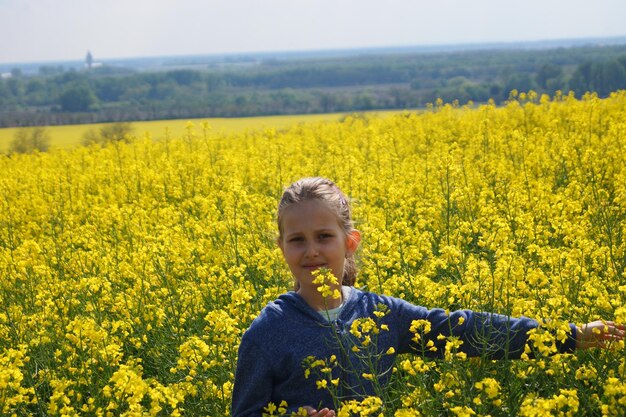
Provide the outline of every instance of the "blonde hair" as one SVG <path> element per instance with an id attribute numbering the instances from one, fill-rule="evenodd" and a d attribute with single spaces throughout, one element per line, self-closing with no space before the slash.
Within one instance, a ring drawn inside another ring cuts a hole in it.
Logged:
<path id="1" fill-rule="evenodd" d="M 282 220 L 287 209 L 305 201 L 318 200 L 323 202 L 332 212 L 336 214 L 339 225 L 344 231 L 346 238 L 355 230 L 351 214 L 351 210 L 348 199 L 335 183 L 325 178 L 319 177 L 310 177 L 301 179 L 292 184 L 284 191 L 279 203 L 277 213 L 277 220 L 279 233 L 278 240 L 280 241 L 283 237 L 283 229 Z M 355 283 L 357 271 L 354 254 L 348 254 L 344 264 L 344 269 L 342 279 L 342 285 L 346 285 L 351 286 Z M 296 291 L 298 288 L 298 282 L 295 283 Z"/>

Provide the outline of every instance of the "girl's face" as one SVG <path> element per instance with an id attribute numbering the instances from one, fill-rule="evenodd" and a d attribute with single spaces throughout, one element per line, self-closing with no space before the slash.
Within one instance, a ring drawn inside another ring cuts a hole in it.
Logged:
<path id="1" fill-rule="evenodd" d="M 358 245 L 360 238 L 359 232 L 355 230 L 348 237 L 338 222 L 338 217 L 320 200 L 309 200 L 297 204 L 287 209 L 283 215 L 282 224 L 283 233 L 279 243 L 285 259 L 293 275 L 300 285 L 301 290 L 306 291 L 314 289 L 312 271 L 321 268 L 328 268 L 338 280 L 337 285 L 340 285 L 346 257 L 354 253 Z"/>

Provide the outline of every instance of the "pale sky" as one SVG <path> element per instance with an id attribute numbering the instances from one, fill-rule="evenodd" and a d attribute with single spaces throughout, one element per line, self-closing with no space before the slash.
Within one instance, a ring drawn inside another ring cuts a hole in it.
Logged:
<path id="1" fill-rule="evenodd" d="M 396 46 L 414 46 L 609 37 L 626 36 L 626 0 L 434 0 L 430 1 L 404 0 L 101 0 L 0 0 L 0 63 L 10 63 L 83 60 L 89 49 L 96 61 L 111 58 L 314 50 Z"/>

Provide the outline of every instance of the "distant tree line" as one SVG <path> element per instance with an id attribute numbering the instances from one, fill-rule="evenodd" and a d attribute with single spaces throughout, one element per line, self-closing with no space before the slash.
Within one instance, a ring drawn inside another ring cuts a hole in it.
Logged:
<path id="1" fill-rule="evenodd" d="M 494 50 L 428 53 L 403 53 L 324 58 L 272 59 L 249 64 L 164 71 L 141 72 L 105 66 L 82 71 L 65 70 L 61 67 L 41 67 L 37 76 L 26 76 L 15 70 L 10 78 L 0 79 L 0 127 L 206 117 L 235 117 L 280 114 L 347 112 L 379 109 L 419 108 L 440 98 L 447 102 L 485 102 L 490 99 L 500 103 L 508 99 L 511 90 L 527 91 L 532 90 L 553 95 L 558 89 L 564 92 L 575 91 L 579 96 L 590 90 L 603 97 L 618 89 L 626 89 L 626 46 L 580 47 L 539 50 Z"/>

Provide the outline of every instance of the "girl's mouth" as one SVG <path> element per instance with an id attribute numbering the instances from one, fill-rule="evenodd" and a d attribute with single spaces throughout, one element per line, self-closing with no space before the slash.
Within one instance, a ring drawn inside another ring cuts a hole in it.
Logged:
<path id="1" fill-rule="evenodd" d="M 317 264 L 313 265 L 303 265 L 303 268 L 310 271 L 316 270 L 321 268 L 325 267 L 325 264 Z"/>

